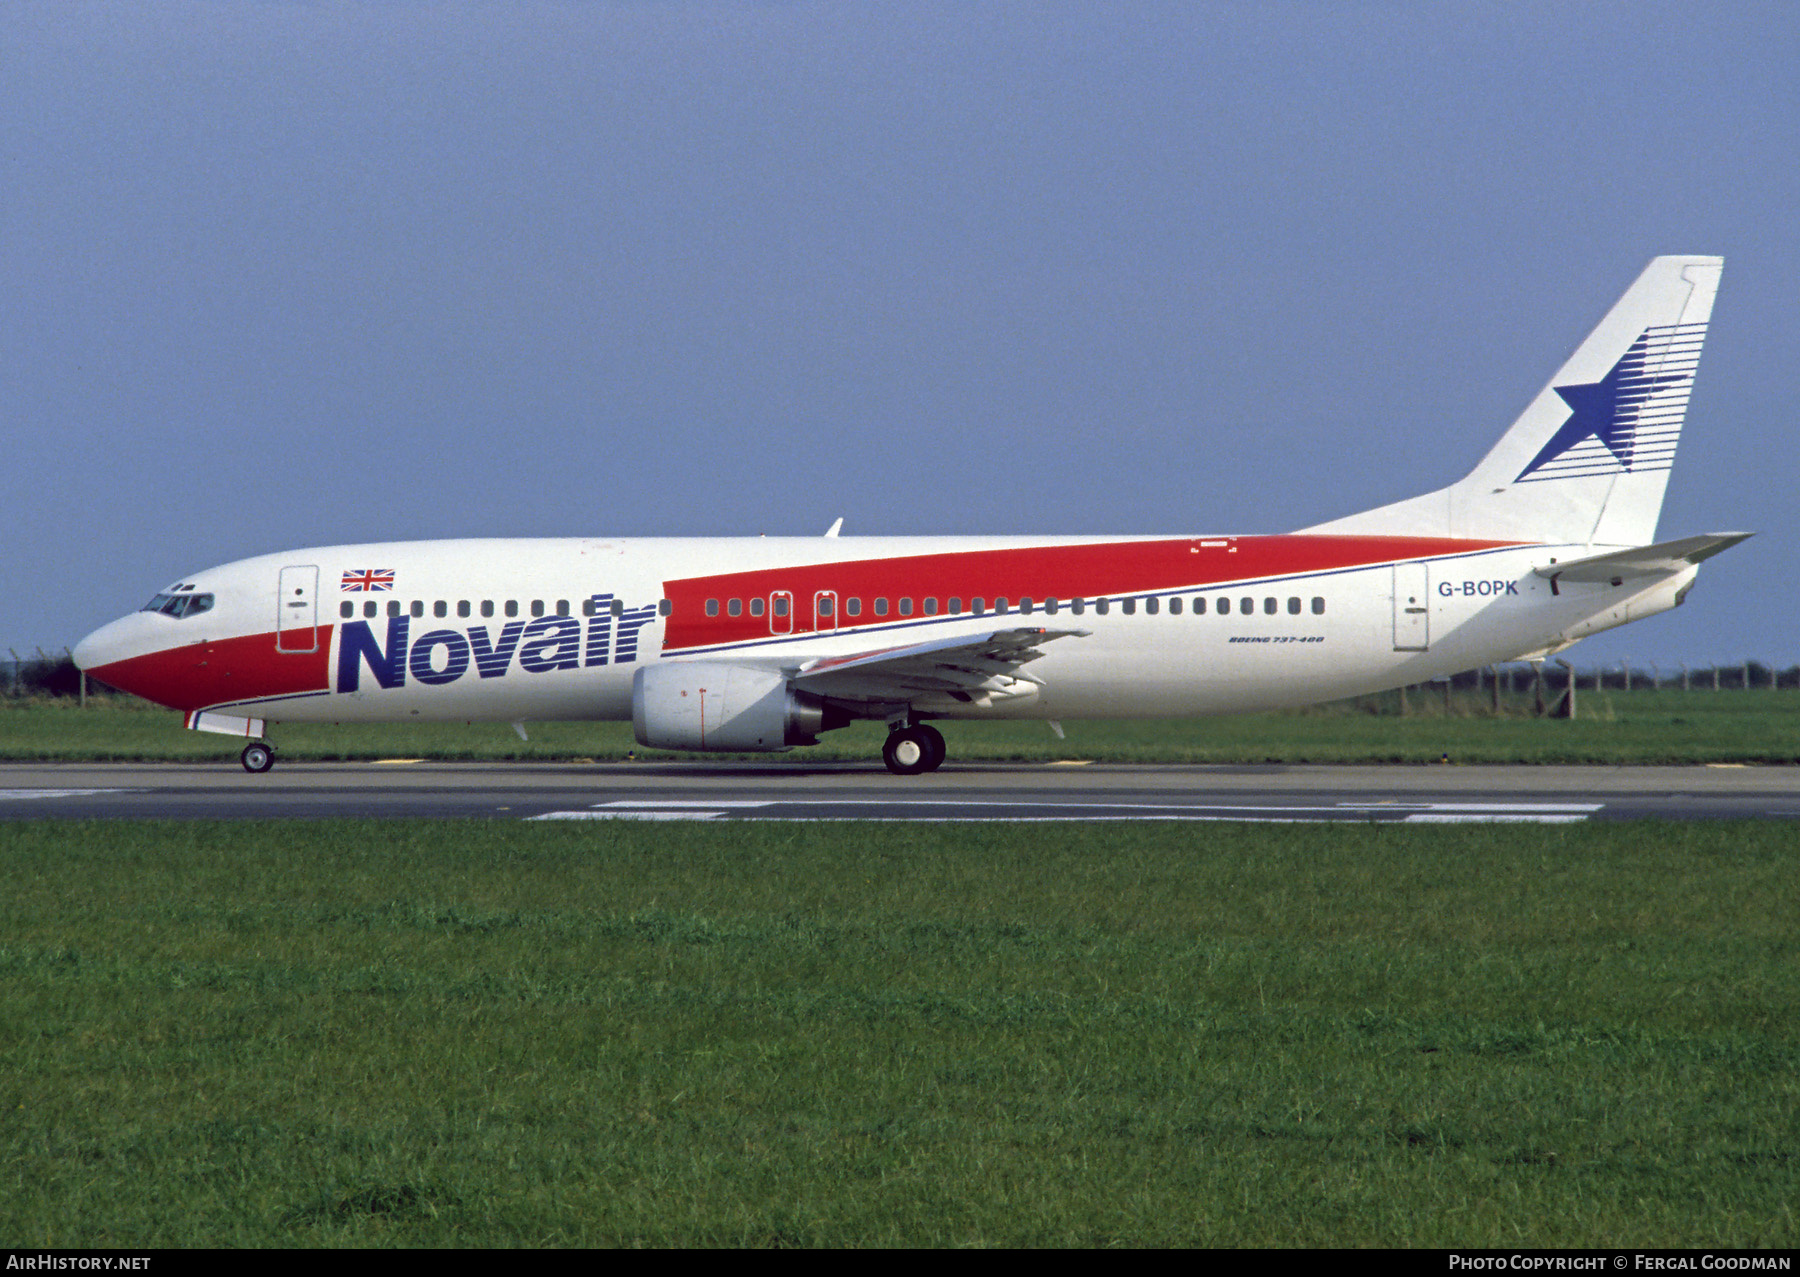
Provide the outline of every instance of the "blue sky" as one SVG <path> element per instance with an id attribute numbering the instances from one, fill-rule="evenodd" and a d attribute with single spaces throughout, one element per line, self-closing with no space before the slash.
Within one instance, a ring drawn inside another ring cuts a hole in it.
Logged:
<path id="1" fill-rule="evenodd" d="M 1654 254 L 1717 252 L 1728 261 L 1660 533 L 1750 529 L 1761 535 L 1709 564 L 1686 608 L 1580 645 L 1575 661 L 1800 660 L 1788 592 L 1795 577 L 1792 425 L 1800 413 L 1800 11 L 1792 5 L 1625 4 L 80 4 L 9 3 L 0 48 L 0 426 L 10 454 L 0 646 L 62 648 L 182 574 L 250 554 L 339 541 L 470 535 L 816 534 L 842 514 L 849 533 L 1275 533 L 1441 486 L 1470 468 Z"/>

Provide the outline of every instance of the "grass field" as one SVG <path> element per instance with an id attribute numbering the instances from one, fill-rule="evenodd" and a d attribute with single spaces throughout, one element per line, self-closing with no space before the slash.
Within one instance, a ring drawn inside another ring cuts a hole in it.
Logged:
<path id="1" fill-rule="evenodd" d="M 14 1246 L 685 1244 L 1633 1246 L 1791 1246 L 1800 1241 L 1800 980 L 1794 834 L 1776 822 L 1475 827 L 583 825 L 373 822 L 29 823 L 0 825 L 0 1235 Z"/>
<path id="2" fill-rule="evenodd" d="M 1394 694 L 1293 712 L 1154 722 L 1069 722 L 1060 742 L 1043 723 L 941 723 L 953 760 L 1095 759 L 1100 761 L 1215 763 L 1427 763 L 1448 757 L 1462 763 L 1800 763 L 1800 689 L 1709 692 L 1677 690 L 1581 693 L 1575 721 L 1531 716 L 1527 697 L 1510 697 L 1502 714 L 1491 713 L 1486 696 L 1461 692 L 1446 715 L 1435 689 L 1411 696 L 1411 713 L 1402 717 Z M 367 759 L 398 756 L 449 759 L 618 759 L 637 749 L 628 723 L 536 723 L 527 744 L 504 724 L 282 725 L 270 729 L 283 757 L 298 759 Z M 230 760 L 242 745 L 230 738 L 181 730 L 178 714 L 126 698 L 108 697 L 78 709 L 71 700 L 0 700 L 0 760 Z M 883 727 L 865 723 L 823 736 L 821 745 L 775 756 L 795 762 L 878 758 Z"/>

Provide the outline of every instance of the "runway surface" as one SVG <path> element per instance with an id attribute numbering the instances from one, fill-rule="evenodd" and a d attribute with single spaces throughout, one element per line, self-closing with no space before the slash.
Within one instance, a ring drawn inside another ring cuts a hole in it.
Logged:
<path id="1" fill-rule="evenodd" d="M 900 778 L 869 764 L 783 765 L 711 762 L 587 764 L 391 762 L 337 764 L 284 762 L 260 777 L 222 764 L 0 764 L 0 820 L 37 818 L 206 819 L 453 817 L 575 822 L 592 820 L 1200 821 L 1461 823 L 1495 821 L 1567 822 L 1648 817 L 1675 819 L 1800 817 L 1800 767 L 1599 767 L 1179 766 L 953 763 L 931 776 Z"/>

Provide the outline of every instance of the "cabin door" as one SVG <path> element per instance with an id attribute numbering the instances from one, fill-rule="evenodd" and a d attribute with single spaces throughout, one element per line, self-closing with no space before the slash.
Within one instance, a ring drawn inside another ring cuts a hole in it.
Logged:
<path id="1" fill-rule="evenodd" d="M 1428 568 L 1424 562 L 1396 564 L 1393 568 L 1393 630 L 1395 650 L 1427 651 L 1429 640 Z"/>
<path id="2" fill-rule="evenodd" d="M 311 652 L 317 650 L 317 599 L 318 569 L 316 565 L 284 566 L 279 573 L 276 626 L 277 630 L 277 650 L 283 652 Z"/>

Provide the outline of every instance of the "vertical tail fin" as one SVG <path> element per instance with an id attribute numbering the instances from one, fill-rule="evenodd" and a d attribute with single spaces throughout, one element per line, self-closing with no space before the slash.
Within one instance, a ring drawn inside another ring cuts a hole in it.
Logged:
<path id="1" fill-rule="evenodd" d="M 1724 259 L 1698 256 L 1656 257 L 1476 468 L 1459 483 L 1433 493 L 1307 529 L 1312 533 L 1411 534 L 1633 546 L 1652 543 Z"/>

